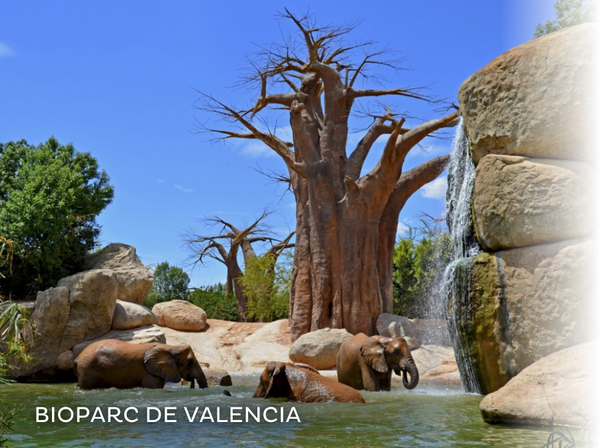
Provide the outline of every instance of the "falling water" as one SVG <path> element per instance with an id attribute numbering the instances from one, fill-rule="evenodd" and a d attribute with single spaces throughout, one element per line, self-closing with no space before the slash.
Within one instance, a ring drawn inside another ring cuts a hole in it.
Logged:
<path id="1" fill-rule="evenodd" d="M 467 392 L 480 393 L 480 386 L 469 356 L 470 348 L 467 341 L 461 337 L 461 331 L 467 329 L 470 324 L 470 286 L 472 259 L 479 251 L 479 246 L 476 239 L 471 214 L 471 198 L 475 177 L 475 168 L 469 154 L 468 142 L 461 119 L 455 135 L 449 168 L 446 216 L 451 237 L 453 260 L 446 269 L 443 282 L 447 299 L 447 317 L 449 330 L 453 341 L 457 362 L 464 388 Z"/>

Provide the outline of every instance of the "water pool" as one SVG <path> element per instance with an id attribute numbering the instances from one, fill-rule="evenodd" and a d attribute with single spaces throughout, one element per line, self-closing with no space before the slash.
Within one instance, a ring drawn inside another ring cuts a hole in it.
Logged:
<path id="1" fill-rule="evenodd" d="M 424 386 L 409 392 L 399 387 L 387 393 L 363 393 L 367 404 L 346 404 L 340 403 L 308 404 L 250 398 L 257 383 L 256 378 L 234 378 L 234 386 L 226 388 L 232 396 L 224 396 L 224 387 L 213 387 L 203 390 L 170 385 L 161 390 L 136 389 L 80 391 L 75 384 L 15 384 L 1 387 L 2 399 L 17 406 L 18 410 L 13 420 L 13 432 L 8 435 L 10 447 L 238 447 L 382 447 L 387 446 L 420 447 L 540 447 L 545 445 L 550 430 L 525 427 L 488 425 L 481 420 L 478 407 L 481 396 L 463 393 L 459 388 Z M 75 415 L 79 406 L 82 417 L 88 409 L 91 414 L 77 424 Z M 74 416 L 71 422 L 58 421 L 58 412 L 62 407 L 60 414 L 63 420 L 70 420 L 72 409 Z M 36 423 L 36 408 L 43 408 L 40 412 Z M 110 406 L 112 422 L 107 421 Z M 197 407 L 195 418 L 189 421 Z M 159 409 L 162 417 L 157 421 Z M 52 423 L 52 407 L 55 411 Z M 252 413 L 246 418 L 246 410 Z"/>

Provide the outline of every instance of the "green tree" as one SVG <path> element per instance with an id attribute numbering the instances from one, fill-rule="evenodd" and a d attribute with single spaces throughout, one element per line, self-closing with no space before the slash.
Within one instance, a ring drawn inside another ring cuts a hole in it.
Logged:
<path id="1" fill-rule="evenodd" d="M 234 293 L 227 293 L 225 285 L 222 282 L 215 285 L 207 286 L 194 289 L 189 295 L 188 301 L 203 309 L 207 314 L 208 318 L 230 321 L 238 321 L 239 317 L 238 310 L 238 302 Z"/>
<path id="2" fill-rule="evenodd" d="M 435 227 L 425 229 L 425 233 L 419 238 L 414 230 L 410 231 L 408 238 L 401 239 L 395 247 L 393 259 L 394 267 L 393 277 L 394 293 L 394 313 L 413 318 L 443 318 L 443 307 L 435 304 L 442 304 L 441 287 L 444 270 L 451 258 L 451 248 L 449 234 Z"/>
<path id="3" fill-rule="evenodd" d="M 189 275 L 180 268 L 176 266 L 170 266 L 168 262 L 162 262 L 155 267 L 154 274 L 154 281 L 146 299 L 145 305 L 151 308 L 156 303 L 174 300 L 188 300 L 189 290 L 188 286 L 190 281 Z"/>
<path id="4" fill-rule="evenodd" d="M 285 252 L 281 262 L 277 263 L 278 257 L 274 254 L 269 252 L 261 256 L 257 256 L 247 260 L 244 275 L 240 279 L 240 283 L 248 300 L 247 304 L 248 314 L 250 318 L 263 322 L 269 322 L 279 319 L 287 318 L 289 314 L 289 294 L 291 282 L 292 264 L 292 256 L 289 252 Z"/>
<path id="5" fill-rule="evenodd" d="M 598 0 L 557 0 L 554 5 L 556 17 L 556 20 L 549 20 L 544 24 L 537 24 L 534 37 L 539 37 L 559 30 L 568 27 L 583 23 L 597 20 L 598 14 Z"/>
<path id="6" fill-rule="evenodd" d="M 35 148 L 24 140 L 0 144 L 0 236 L 14 244 L 11 275 L 0 276 L 0 294 L 20 298 L 34 295 L 37 291 L 52 286 L 61 278 L 81 270 L 84 264 L 84 255 L 95 247 L 100 229 L 95 217 L 113 200 L 113 188 L 109 183 L 109 178 L 90 154 L 77 152 L 72 145 L 60 145 L 56 139 L 52 138 Z M 6 270 L 6 264 L 1 269 Z"/>

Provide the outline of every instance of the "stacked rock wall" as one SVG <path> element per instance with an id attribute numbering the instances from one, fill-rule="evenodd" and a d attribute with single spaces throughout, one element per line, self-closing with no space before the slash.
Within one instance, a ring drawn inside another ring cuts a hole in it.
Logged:
<path id="1" fill-rule="evenodd" d="M 23 363 L 16 359 L 11 359 L 12 368 L 6 373 L 13 378 L 23 378 L 45 379 L 55 377 L 58 370 L 67 370 L 71 368 L 74 355 L 71 350 L 74 346 L 103 336 L 116 326 L 113 322 L 118 299 L 127 302 L 142 302 L 153 282 L 153 277 L 137 257 L 135 248 L 123 244 L 113 243 L 89 258 L 87 270 L 62 279 L 58 282 L 57 287 L 38 292 L 31 317 L 32 329 L 29 344 L 30 362 Z"/>
<path id="2" fill-rule="evenodd" d="M 468 355 L 473 362 L 483 394 L 496 390 L 534 361 L 557 351 L 593 339 L 595 330 L 594 276 L 597 218 L 598 157 L 595 123 L 599 103 L 596 89 L 598 24 L 583 24 L 530 41 L 505 53 L 465 81 L 459 90 L 459 101 L 476 173 L 472 204 L 473 217 L 478 239 L 484 250 L 472 263 L 471 277 L 469 334 L 462 335 L 474 349 Z"/>

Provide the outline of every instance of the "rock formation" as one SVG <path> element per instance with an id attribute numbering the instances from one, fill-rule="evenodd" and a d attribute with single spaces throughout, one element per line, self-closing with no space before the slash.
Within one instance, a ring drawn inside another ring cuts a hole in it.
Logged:
<path id="1" fill-rule="evenodd" d="M 184 300 L 170 300 L 172 301 L 158 303 L 153 307 L 152 311 L 158 319 L 158 325 L 163 326 L 182 331 L 200 331 L 205 328 L 207 320 L 206 312 L 199 307 L 191 303 Z"/>
<path id="2" fill-rule="evenodd" d="M 86 266 L 88 270 L 101 269 L 110 269 L 115 273 L 120 290 L 117 298 L 122 301 L 131 302 L 139 304 L 143 303 L 153 283 L 153 276 L 145 267 L 137 255 L 134 247 L 119 243 L 112 243 L 101 250 L 93 254 L 89 255 L 86 261 Z"/>
<path id="3" fill-rule="evenodd" d="M 594 341 L 563 350 L 543 358 L 524 369 L 519 375 L 512 379 L 501 389 L 486 396 L 479 405 L 485 422 L 491 423 L 533 424 L 550 425 L 572 425 L 582 427 L 596 418 L 595 411 L 597 407 L 597 398 L 593 393 L 597 388 L 596 374 L 598 370 L 600 357 L 600 342 Z"/>
<path id="4" fill-rule="evenodd" d="M 158 320 L 157 316 L 145 306 L 119 300 L 117 300 L 116 303 L 112 326 L 112 330 L 126 330 L 152 324 L 157 324 Z"/>
<path id="5" fill-rule="evenodd" d="M 116 305 L 118 299 L 133 300 L 139 301 L 142 294 L 146 294 L 152 283 L 152 277 L 136 255 L 133 247 L 120 244 L 111 244 L 88 259 L 90 269 L 62 279 L 58 282 L 57 287 L 38 292 L 31 318 L 33 332 L 30 343 L 31 362 L 24 364 L 12 359 L 10 363 L 16 367 L 8 371 L 8 375 L 14 378 L 53 378 L 57 370 L 67 370 L 73 359 L 72 349 L 77 345 L 101 337 L 109 332 L 113 326 Z"/>
<path id="6" fill-rule="evenodd" d="M 475 258 L 467 272 L 470 282 L 468 309 L 454 310 L 465 319 L 461 325 L 461 345 L 468 348 L 464 356 L 471 361 L 483 393 L 495 391 L 532 363 L 559 350 L 591 340 L 595 323 L 593 294 L 596 289 L 594 275 L 590 270 L 595 264 L 597 245 L 595 238 L 597 201 L 594 189 L 599 159 L 594 146 L 595 124 L 592 118 L 598 101 L 592 84 L 598 64 L 594 48 L 600 30 L 598 24 L 590 23 L 565 29 L 531 41 L 505 53 L 465 81 L 459 91 L 460 106 L 472 158 L 476 165 L 476 176 L 472 203 L 472 214 L 478 239 L 484 251 Z M 450 308 L 463 306 L 457 301 L 451 299 Z"/>
<path id="7" fill-rule="evenodd" d="M 353 335 L 344 329 L 335 329 L 325 328 L 307 333 L 299 337 L 291 346 L 289 352 L 290 359 L 294 362 L 305 363 L 319 370 L 335 368 L 337 355 L 340 346 L 344 340 Z"/>

